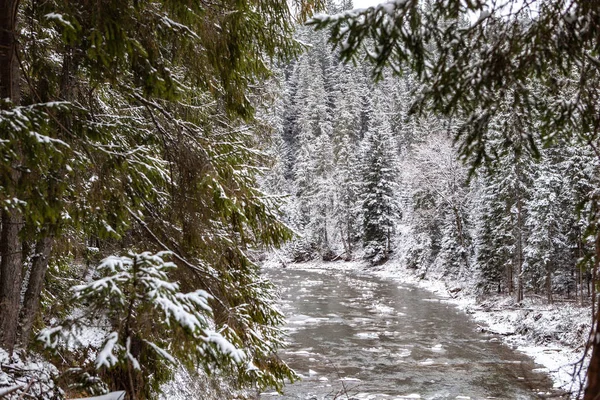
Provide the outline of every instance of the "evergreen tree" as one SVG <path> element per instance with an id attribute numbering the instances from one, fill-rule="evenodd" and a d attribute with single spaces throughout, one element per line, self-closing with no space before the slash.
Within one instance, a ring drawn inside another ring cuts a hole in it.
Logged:
<path id="1" fill-rule="evenodd" d="M 257 266 L 245 255 L 248 249 L 281 245 L 292 233 L 280 223 L 270 201 L 257 188 L 256 177 L 264 155 L 256 150 L 266 130 L 254 117 L 255 106 L 263 102 L 259 87 L 271 73 L 263 59 L 267 57 L 283 59 L 299 53 L 300 47 L 292 38 L 293 19 L 287 1 L 228 2 L 183 4 L 171 1 L 139 1 L 80 3 L 30 0 L 21 2 L 0 1 L 0 152 L 0 201 L 2 205 L 0 284 L 0 344 L 11 353 L 16 345 L 27 345 L 27 339 L 40 328 L 40 301 L 49 265 L 63 259 L 81 263 L 80 254 L 88 254 L 87 244 L 93 241 L 102 255 L 115 255 L 144 245 L 143 251 L 171 250 L 177 267 L 168 271 L 169 282 L 176 282 L 186 294 L 200 289 L 210 293 L 211 323 L 229 341 L 242 348 L 261 373 L 239 374 L 238 383 L 280 386 L 284 377 L 293 377 L 291 370 L 274 356 L 282 316 L 272 306 L 271 285 L 259 278 Z M 113 389 L 134 390 L 118 378 L 119 370 L 108 366 L 102 373 Z M 192 369 L 221 363 L 219 359 L 197 353 Z M 148 364 L 141 374 L 146 379 L 167 379 Z M 306 16 L 313 3 L 296 2 L 300 15 Z M 107 302 L 105 312 L 108 316 L 119 305 Z M 94 372 L 89 363 L 80 365 L 82 373 Z M 154 397 L 159 393 L 152 389 L 137 398 Z M 25 288 L 25 298 L 21 306 L 21 287 Z M 24 283 L 22 271 L 30 278 Z"/>
<path id="2" fill-rule="evenodd" d="M 335 79 L 334 104 L 332 131 L 334 150 L 337 160 L 338 149 L 347 136 L 352 144 L 357 144 L 361 136 L 361 114 L 363 110 L 362 99 L 364 88 L 361 84 L 359 72 L 355 68 L 348 66 L 340 66 L 334 74 Z"/>
<path id="3" fill-rule="evenodd" d="M 567 256 L 570 252 L 570 246 L 567 229 L 571 221 L 565 219 L 568 215 L 568 201 L 565 197 L 569 188 L 564 186 L 561 175 L 557 169 L 557 164 L 550 159 L 550 150 L 544 150 L 540 161 L 536 167 L 537 175 L 533 183 L 531 198 L 526 205 L 528 211 L 526 225 L 530 233 L 527 239 L 527 245 L 524 251 L 525 256 L 524 273 L 528 278 L 536 291 L 545 288 L 549 303 L 552 302 L 553 276 L 564 262 L 563 268 L 572 263 Z"/>
<path id="4" fill-rule="evenodd" d="M 397 180 L 397 163 L 396 146 L 392 136 L 389 120 L 380 98 L 374 108 L 368 131 L 363 142 L 361 155 L 363 160 L 362 171 L 362 231 L 364 249 L 366 258 L 376 265 L 387 260 L 392 249 L 392 241 L 396 222 L 400 216 L 400 210 L 395 196 L 398 188 Z"/>
<path id="5" fill-rule="evenodd" d="M 498 285 L 499 292 L 504 282 L 504 289 L 509 293 L 515 293 L 517 301 L 521 301 L 524 294 L 523 277 L 524 250 L 528 232 L 525 224 L 527 212 L 526 205 L 530 195 L 531 175 L 531 166 L 525 159 L 517 157 L 512 153 L 501 155 L 498 164 L 491 174 L 485 177 L 487 182 L 483 189 L 483 204 L 479 226 L 479 237 L 477 245 L 477 261 L 481 270 L 483 281 L 489 284 Z M 498 280 L 500 271 L 504 271 L 503 283 Z"/>
<path id="6" fill-rule="evenodd" d="M 303 54 L 297 65 L 297 70 L 299 86 L 294 103 L 296 114 L 295 127 L 298 145 L 296 154 L 295 173 L 295 185 L 297 190 L 298 214 L 298 224 L 304 231 L 305 245 L 309 246 L 309 253 L 313 251 L 322 254 L 328 254 L 330 250 L 330 231 L 332 227 L 330 221 L 332 194 L 333 189 L 329 183 L 332 171 L 333 151 L 331 143 L 332 127 L 328 104 L 328 96 L 325 89 L 324 71 L 319 64 L 312 64 L 312 53 Z"/>
<path id="7" fill-rule="evenodd" d="M 510 248 L 512 240 L 511 231 L 504 217 L 506 213 L 506 204 L 497 184 L 499 178 L 494 175 L 485 175 L 482 180 L 486 182 L 480 190 L 478 205 L 478 219 L 476 223 L 475 260 L 480 275 L 478 284 L 481 291 L 486 293 L 495 291 L 499 293 L 509 290 L 512 280 L 512 266 Z"/>
<path id="8" fill-rule="evenodd" d="M 316 245 L 318 252 L 326 258 L 331 256 L 331 235 L 332 225 L 331 218 L 333 195 L 333 189 L 330 178 L 332 173 L 333 161 L 333 153 L 329 135 L 322 134 L 315 138 L 315 152 L 313 155 L 311 167 L 316 180 L 311 192 L 311 216 L 309 225 L 307 227 L 313 241 Z"/>

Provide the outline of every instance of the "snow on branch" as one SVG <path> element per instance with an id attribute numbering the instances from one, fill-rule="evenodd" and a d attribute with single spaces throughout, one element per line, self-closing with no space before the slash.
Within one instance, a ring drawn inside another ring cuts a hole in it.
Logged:
<path id="1" fill-rule="evenodd" d="M 123 367 L 143 374 L 145 366 L 139 360 L 151 358 L 168 365 L 176 365 L 187 360 L 197 362 L 206 354 L 211 354 L 210 362 L 233 363 L 242 366 L 248 364 L 246 353 L 222 335 L 214 330 L 215 324 L 209 302 L 213 297 L 204 290 L 181 292 L 179 283 L 171 280 L 169 273 L 177 266 L 166 259 L 173 254 L 169 252 L 149 253 L 130 253 L 125 256 L 110 256 L 101 261 L 98 267 L 99 277 L 87 283 L 73 287 L 73 299 L 81 308 L 80 318 L 71 318 L 61 324 L 43 329 L 38 338 L 47 347 L 55 349 L 62 347 L 73 351 L 73 340 L 84 326 L 93 324 L 99 318 L 110 322 L 111 328 L 99 331 L 101 346 L 97 349 L 94 362 L 95 369 Z"/>

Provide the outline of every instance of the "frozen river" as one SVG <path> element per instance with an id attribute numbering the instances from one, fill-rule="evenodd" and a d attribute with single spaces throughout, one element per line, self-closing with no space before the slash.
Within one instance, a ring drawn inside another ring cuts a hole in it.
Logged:
<path id="1" fill-rule="evenodd" d="M 497 337 L 478 332 L 477 325 L 452 305 L 424 290 L 354 272 L 334 270 L 268 269 L 264 273 L 279 286 L 282 297 L 281 307 L 288 319 L 289 347 L 281 352 L 281 356 L 304 379 L 287 387 L 283 396 L 272 393 L 263 393 L 261 399 L 442 399 L 535 399 L 551 393 L 552 382 L 529 358 L 500 343 Z"/>

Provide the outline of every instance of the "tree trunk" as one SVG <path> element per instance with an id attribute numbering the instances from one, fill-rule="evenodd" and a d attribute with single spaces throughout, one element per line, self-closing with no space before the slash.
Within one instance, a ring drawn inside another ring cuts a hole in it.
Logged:
<path id="1" fill-rule="evenodd" d="M 348 257 L 350 253 L 349 242 L 348 244 L 346 232 L 345 233 L 343 227 L 340 227 L 340 236 L 343 246 L 346 257 Z"/>
<path id="2" fill-rule="evenodd" d="M 459 274 L 459 278 L 463 278 L 466 272 L 468 274 L 470 270 L 469 257 L 468 251 L 467 251 L 463 224 L 461 216 L 457 207 L 453 205 L 453 211 L 455 219 L 455 222 L 459 239 L 459 243 L 461 247 L 461 254 L 463 261 L 463 265 L 461 265 Z"/>
<path id="3" fill-rule="evenodd" d="M 596 301 L 596 288 L 597 282 L 598 276 L 597 278 L 598 271 L 600 264 L 600 233 L 597 233 L 595 244 L 595 254 L 594 265 L 591 272 L 591 289 L 592 311 L 592 315 L 595 316 L 597 311 L 596 306 L 597 306 Z M 589 288 L 589 281 L 588 286 Z"/>
<path id="4" fill-rule="evenodd" d="M 524 258 L 523 251 L 523 224 L 522 211 L 523 213 L 521 194 L 517 188 L 517 257 L 517 261 L 516 270 L 517 278 L 516 299 L 517 303 L 522 302 L 524 297 L 523 288 L 523 270 L 522 272 Z M 517 174 L 520 174 L 519 164 L 517 162 Z"/>
<path id="5" fill-rule="evenodd" d="M 587 381 L 583 400 L 596 400 L 600 399 L 600 313 L 595 304 L 593 304 L 594 314 L 593 333 L 591 336 L 592 353 L 587 372 Z M 596 234 L 595 257 L 593 272 L 594 279 L 596 277 L 597 271 L 600 261 L 600 231 Z M 594 290 L 596 283 L 595 279 L 592 283 L 592 289 L 594 292 L 594 301 L 595 299 L 595 290 Z"/>
<path id="6" fill-rule="evenodd" d="M 505 269 L 506 269 L 507 283 L 507 293 L 512 296 L 513 290 L 513 273 L 514 267 L 512 263 L 507 263 Z"/>
<path id="7" fill-rule="evenodd" d="M 23 225 L 23 219 L 18 209 L 14 208 L 2 210 L 2 229 L 0 236 L 0 343 L 12 356 L 16 338 L 22 279 L 22 263 L 21 242 L 19 236 L 20 231 Z M 0 99 L 9 99 L 13 107 L 20 104 L 20 83 L 19 68 L 17 56 L 16 27 L 18 0 L 0 0 Z M 11 173 L 6 177 L 9 196 L 17 197 L 15 188 L 20 179 L 19 165 L 13 165 Z"/>
<path id="8" fill-rule="evenodd" d="M 20 333 L 21 343 L 25 348 L 29 341 L 33 324 L 38 314 L 40 301 L 45 275 L 48 265 L 49 257 L 52 247 L 52 239 L 48 234 L 37 241 L 34 258 L 33 258 L 30 276 L 21 313 L 21 329 Z"/>
<path id="9" fill-rule="evenodd" d="M 576 285 L 575 285 L 577 289 L 576 293 L 580 296 L 578 298 L 576 294 L 576 300 L 578 299 L 581 305 L 584 306 L 584 300 L 583 277 L 583 272 L 581 267 L 576 262 L 576 274 L 577 278 Z M 583 256 L 583 245 L 581 237 L 581 233 L 578 229 L 577 234 L 577 260 L 581 259 Z"/>
<path id="10" fill-rule="evenodd" d="M 584 394 L 584 400 L 597 400 L 600 396 L 600 338 L 598 334 L 600 331 L 600 320 L 597 313 L 596 315 L 595 320 L 595 333 L 592 337 L 592 354 L 587 372 L 587 382 Z"/>
<path id="11" fill-rule="evenodd" d="M 552 304 L 553 300 L 552 293 L 552 270 L 551 265 L 550 263 L 546 263 L 546 284 L 547 298 L 548 304 Z"/>
<path id="12" fill-rule="evenodd" d="M 32 264 L 30 277 L 27 288 L 20 320 L 21 324 L 20 337 L 22 345 L 26 347 L 30 338 L 32 326 L 38 314 L 41 295 L 43 289 L 45 274 L 48 267 L 49 257 L 52 250 L 53 242 L 53 238 L 56 233 L 56 226 L 46 226 L 42 231 L 40 236 L 36 244 L 35 253 Z M 74 91 L 73 79 L 77 64 L 73 59 L 72 49 L 67 47 L 63 57 L 63 61 L 59 95 L 61 100 L 71 102 L 75 98 Z M 65 172 L 65 166 L 60 166 L 49 179 L 49 185 L 48 196 L 50 201 L 58 201 L 61 195 L 58 191 L 56 183 Z M 70 129 L 72 125 L 72 121 L 70 116 L 62 116 L 62 125 Z M 49 97 L 42 90 L 42 97 Z"/>
<path id="13" fill-rule="evenodd" d="M 20 104 L 20 82 L 19 67 L 17 55 L 16 29 L 18 0 L 0 0 L 0 96 L 3 100 L 7 98 L 15 105 Z"/>
<path id="14" fill-rule="evenodd" d="M 19 234 L 22 224 L 22 218 L 17 210 L 2 210 L 2 230 L 0 238 L 0 252 L 2 256 L 0 264 L 0 346 L 4 347 L 11 355 L 15 345 L 18 321 L 18 317 L 20 302 L 20 294 L 22 282 L 22 260 L 21 245 Z"/>

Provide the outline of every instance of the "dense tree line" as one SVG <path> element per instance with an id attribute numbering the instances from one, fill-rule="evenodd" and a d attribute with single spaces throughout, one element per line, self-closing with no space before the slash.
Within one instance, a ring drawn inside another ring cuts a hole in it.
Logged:
<path id="1" fill-rule="evenodd" d="M 294 63 L 286 66 L 287 76 L 281 76 L 280 143 L 278 157 L 281 167 L 269 175 L 280 177 L 278 190 L 288 194 L 287 218 L 301 234 L 291 253 L 298 259 L 314 257 L 355 259 L 363 257 L 377 263 L 386 260 L 394 250 L 407 267 L 451 277 L 474 285 L 479 293 L 510 293 L 519 302 L 527 293 L 546 296 L 549 302 L 556 295 L 572 297 L 586 305 L 592 294 L 589 255 L 593 253 L 593 243 L 587 233 L 592 228 L 588 206 L 597 184 L 598 161 L 589 145 L 563 140 L 547 146 L 537 142 L 534 155 L 520 140 L 531 134 L 518 124 L 519 117 L 509 111 L 495 116 L 487 133 L 486 152 L 493 153 L 485 166 L 474 169 L 462 163 L 452 137 L 462 128 L 458 121 L 428 113 L 414 116 L 409 111 L 416 98 L 416 77 L 410 72 L 401 77 L 386 75 L 377 83 L 370 81 L 368 64 L 359 60 L 353 65 L 339 63 L 327 50 L 325 35 L 304 28 L 297 34 L 302 41 L 312 47 Z"/>
<path id="2" fill-rule="evenodd" d="M 396 194 L 398 188 L 397 153 L 398 146 L 393 125 L 394 110 L 390 106 L 385 87 L 372 83 L 366 70 L 360 66 L 342 65 L 328 47 L 326 36 L 301 26 L 297 33 L 298 40 L 310 47 L 294 63 L 281 66 L 280 96 L 284 107 L 276 111 L 280 113 L 279 126 L 278 168 L 273 169 L 268 175 L 267 181 L 284 183 L 275 188 L 265 183 L 267 191 L 289 194 L 284 215 L 299 235 L 291 246 L 292 256 L 296 261 L 319 257 L 329 260 L 341 258 L 348 260 L 362 253 L 374 263 L 386 262 L 392 252 L 396 226 L 402 215 Z M 329 4 L 330 11 L 351 7 L 351 3 L 338 4 Z"/>

